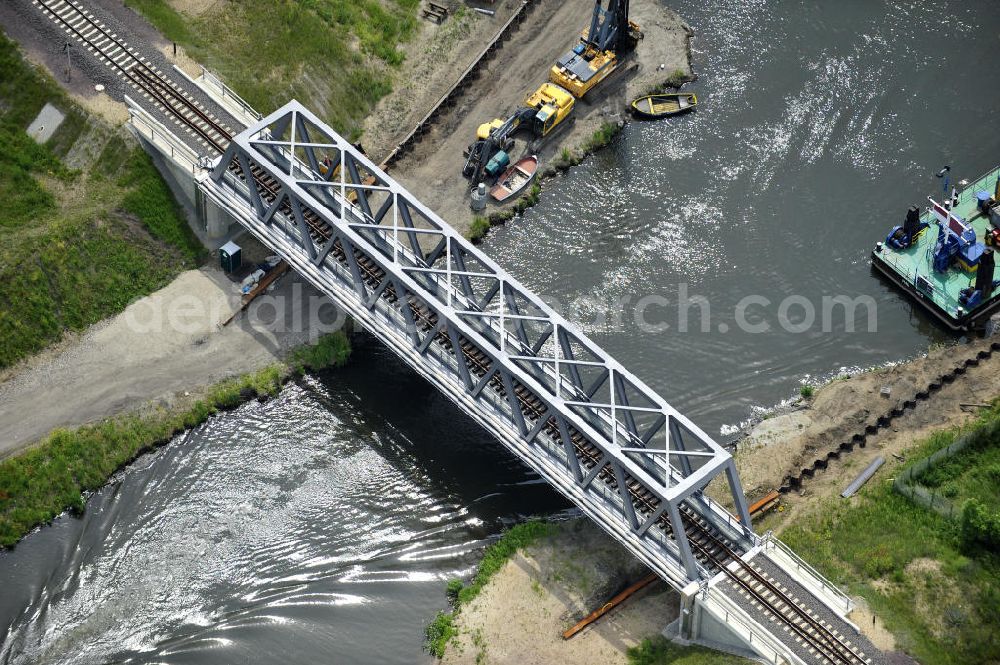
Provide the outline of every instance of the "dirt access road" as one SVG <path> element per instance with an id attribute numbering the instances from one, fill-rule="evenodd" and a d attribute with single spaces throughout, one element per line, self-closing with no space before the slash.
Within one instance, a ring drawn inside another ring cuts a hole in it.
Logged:
<path id="1" fill-rule="evenodd" d="M 281 278 L 272 292 L 255 300 L 249 311 L 225 328 L 219 326 L 239 305 L 237 286 L 218 269 L 208 267 L 183 273 L 168 286 L 130 305 L 124 312 L 89 328 L 82 336 L 71 338 L 8 370 L 0 386 L 0 459 L 43 437 L 56 428 L 75 426 L 120 413 L 193 401 L 198 395 L 198 386 L 207 386 L 229 377 L 261 368 L 282 358 L 288 350 L 306 342 L 321 330 L 313 316 L 331 325 L 337 317 L 331 304 L 292 272 Z M 285 307 L 282 325 L 276 324 L 278 307 Z"/>
<path id="2" fill-rule="evenodd" d="M 546 80 L 554 61 L 577 43 L 581 30 L 589 25 L 594 0 L 533 0 L 535 6 L 477 79 L 410 152 L 391 169 L 390 174 L 460 232 L 466 231 L 474 215 L 469 207 L 469 182 L 462 176 L 463 150 L 474 141 L 478 125 L 496 118 L 507 118 L 522 105 L 524 98 Z M 381 101 L 366 122 L 362 145 L 377 161 L 385 157 L 471 63 L 520 4 L 520 0 L 502 0 L 495 5 L 496 17 L 485 17 L 472 11 L 453 16 L 439 26 L 429 26 L 408 46 L 405 70 L 409 78 L 396 84 L 396 90 Z M 627 63 L 638 63 L 639 69 L 603 83 L 576 104 L 574 124 L 560 131 L 537 152 L 542 169 L 549 165 L 564 147 L 577 148 L 605 121 L 621 122 L 627 101 L 667 79 L 676 69 L 690 75 L 689 56 L 690 29 L 676 13 L 654 0 L 632 0 L 631 19 L 640 25 L 645 36 Z M 525 133 L 519 133 L 511 159 L 521 158 L 527 147 Z"/>

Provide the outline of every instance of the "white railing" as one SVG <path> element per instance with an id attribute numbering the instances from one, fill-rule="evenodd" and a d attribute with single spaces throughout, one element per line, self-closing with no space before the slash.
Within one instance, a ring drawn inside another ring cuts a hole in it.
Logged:
<path id="1" fill-rule="evenodd" d="M 793 665 L 806 665 L 793 651 L 753 619 L 736 602 L 714 587 L 709 587 L 698 596 L 703 611 L 709 612 L 714 618 L 724 624 L 752 650 L 767 662 L 776 665 L 786 664 Z"/>
<path id="2" fill-rule="evenodd" d="M 200 156 L 190 147 L 127 96 L 125 98 L 130 115 L 129 122 L 139 135 L 148 140 L 173 161 L 195 175 L 198 170 L 198 163 Z"/>
<path id="3" fill-rule="evenodd" d="M 245 115 L 252 117 L 254 121 L 258 121 L 263 117 L 252 106 L 230 88 L 217 76 L 203 66 L 201 68 L 202 73 L 201 77 L 206 83 L 211 85 L 218 90 L 220 95 L 223 99 L 232 101 L 238 106 Z"/>
<path id="4" fill-rule="evenodd" d="M 856 626 L 845 618 L 854 608 L 857 604 L 835 584 L 829 580 L 801 558 L 784 543 L 774 536 L 772 532 L 768 531 L 763 535 L 762 540 L 765 554 L 781 568 L 791 575 L 794 571 L 800 574 L 798 580 L 822 602 L 843 618 L 845 622 L 857 630 Z M 810 578 L 811 586 L 819 588 L 809 589 L 810 584 L 801 579 L 802 574 Z"/>

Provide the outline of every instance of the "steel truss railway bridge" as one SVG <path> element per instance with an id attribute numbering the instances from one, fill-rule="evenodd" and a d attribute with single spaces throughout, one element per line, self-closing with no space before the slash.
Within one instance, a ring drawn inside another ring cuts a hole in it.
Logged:
<path id="1" fill-rule="evenodd" d="M 500 442 L 680 593 L 681 616 L 667 632 L 775 663 L 878 663 L 882 657 L 846 618 L 854 603 L 774 537 L 754 533 L 733 459 L 724 448 L 451 227 L 306 108 L 293 101 L 263 119 L 213 76 L 183 77 L 244 128 L 236 133 L 146 59 L 77 0 L 33 0 L 33 5 L 120 77 L 134 130 L 149 150 L 160 156 L 165 174 L 182 190 L 196 191 L 203 215 L 240 224 L 340 306 Z M 728 487 L 735 515 L 708 497 L 706 487 L 717 479 Z"/>

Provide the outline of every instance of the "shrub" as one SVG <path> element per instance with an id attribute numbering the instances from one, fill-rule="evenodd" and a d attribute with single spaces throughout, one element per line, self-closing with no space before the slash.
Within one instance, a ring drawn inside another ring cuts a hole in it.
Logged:
<path id="1" fill-rule="evenodd" d="M 675 69 L 673 73 L 668 77 L 664 83 L 664 87 L 674 88 L 678 88 L 688 81 L 689 79 L 686 73 L 681 69 Z"/>
<path id="2" fill-rule="evenodd" d="M 438 658 L 443 657 L 448 644 L 457 633 L 453 621 L 453 614 L 445 612 L 438 612 L 434 619 L 427 627 L 425 633 L 425 648 L 432 655 Z"/>
<path id="3" fill-rule="evenodd" d="M 800 389 L 800 394 L 802 398 L 806 399 L 810 399 L 814 394 L 815 390 L 812 386 L 808 385 L 803 385 Z"/>
<path id="4" fill-rule="evenodd" d="M 471 224 L 467 236 L 472 242 L 476 242 L 482 239 L 488 231 L 490 227 L 490 222 L 487 218 L 480 216 L 475 216 Z"/>
<path id="5" fill-rule="evenodd" d="M 989 511 L 983 503 L 976 499 L 969 499 L 965 504 L 962 511 L 961 526 L 961 534 L 963 542 L 967 548 L 973 548 L 981 546 L 994 551 L 1000 547 L 1000 515 Z"/>
<path id="6" fill-rule="evenodd" d="M 609 144 L 614 137 L 620 130 L 620 125 L 604 122 L 583 145 L 584 151 L 589 153 Z"/>
<path id="7" fill-rule="evenodd" d="M 347 361 L 351 352 L 350 343 L 345 332 L 341 330 L 323 336 L 314 345 L 299 347 L 292 352 L 289 359 L 289 363 L 296 372 L 301 374 L 307 371 L 317 371 L 325 368 L 343 366 Z"/>
<path id="8" fill-rule="evenodd" d="M 891 554 L 885 546 L 880 545 L 870 551 L 864 562 L 864 571 L 866 575 L 872 579 L 877 579 L 894 570 L 895 563 Z"/>
<path id="9" fill-rule="evenodd" d="M 446 590 L 446 594 L 452 604 L 453 605 L 457 605 L 460 593 L 464 587 L 464 583 L 459 579 L 452 579 L 447 583 Z"/>

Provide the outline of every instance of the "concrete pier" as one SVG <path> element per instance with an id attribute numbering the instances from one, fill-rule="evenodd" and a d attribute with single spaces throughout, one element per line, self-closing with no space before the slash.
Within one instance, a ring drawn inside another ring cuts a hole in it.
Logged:
<path id="1" fill-rule="evenodd" d="M 198 186 L 199 177 L 203 175 L 208 162 L 143 109 L 126 96 L 130 115 L 129 126 L 155 164 L 177 200 L 184 209 L 190 225 L 205 246 L 213 251 L 235 235 L 244 232 L 228 212 L 208 200 Z"/>

